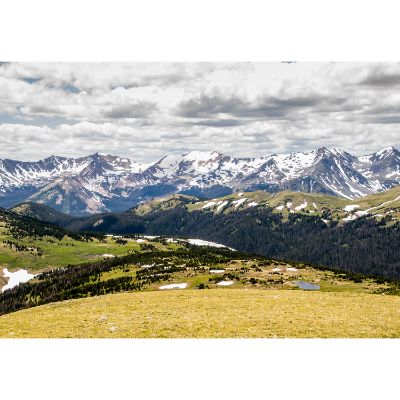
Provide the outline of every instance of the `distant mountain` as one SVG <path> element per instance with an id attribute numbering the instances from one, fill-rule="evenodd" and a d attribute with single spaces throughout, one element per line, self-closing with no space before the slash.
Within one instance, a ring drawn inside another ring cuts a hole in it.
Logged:
<path id="1" fill-rule="evenodd" d="M 22 202 L 31 201 L 51 206 L 61 212 L 76 215 L 81 215 L 112 211 L 123 211 L 138 203 L 168 194 L 179 193 L 207 198 L 219 197 L 239 191 L 263 190 L 273 192 L 287 190 L 314 193 L 323 193 L 352 199 L 383 191 L 400 183 L 400 152 L 394 148 L 390 147 L 369 155 L 357 157 L 338 149 L 328 149 L 323 147 L 308 153 L 275 154 L 257 158 L 238 158 L 227 156 L 217 152 L 202 152 L 194 151 L 176 156 L 167 156 L 151 164 L 141 164 L 127 159 L 100 153 L 74 159 L 54 156 L 35 162 L 26 162 L 10 160 L 0 160 L 0 206 L 9 207 Z"/>

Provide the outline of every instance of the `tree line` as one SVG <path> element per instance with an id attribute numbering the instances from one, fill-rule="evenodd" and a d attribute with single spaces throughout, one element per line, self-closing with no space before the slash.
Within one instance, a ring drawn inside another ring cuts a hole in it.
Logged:
<path id="1" fill-rule="evenodd" d="M 212 265 L 222 262 L 228 262 L 241 254 L 227 250 L 220 249 L 210 252 L 206 249 L 189 247 L 172 252 L 168 251 L 146 251 L 131 253 L 127 255 L 78 265 L 69 265 L 63 268 L 54 269 L 40 274 L 36 279 L 19 285 L 0 294 L 0 315 L 18 310 L 43 304 L 71 299 L 105 294 L 123 291 L 140 290 L 145 284 L 160 280 L 175 272 L 183 270 L 180 265 L 184 264 L 189 268 L 195 268 L 201 265 Z M 104 281 L 100 279 L 102 274 L 117 269 L 127 269 L 131 265 L 141 266 L 154 264 L 154 267 L 139 269 L 137 280 L 130 277 L 112 278 Z"/>

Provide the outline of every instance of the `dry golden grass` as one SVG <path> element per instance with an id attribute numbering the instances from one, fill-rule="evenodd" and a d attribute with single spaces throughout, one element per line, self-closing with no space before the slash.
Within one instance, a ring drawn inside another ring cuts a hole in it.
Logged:
<path id="1" fill-rule="evenodd" d="M 258 337 L 262 338 L 279 337 L 317 338 L 350 337 L 360 338 L 367 337 L 400 337 L 400 297 L 368 294 L 333 293 L 275 290 L 237 290 L 212 289 L 208 290 L 185 290 L 181 291 L 122 293 L 50 304 L 6 315 L 0 317 L 0 337 L 39 337 L 44 338 L 67 337 L 79 338 L 94 337 L 98 338 L 113 337 L 151 338 L 156 337 L 179 338 L 197 338 Z"/>

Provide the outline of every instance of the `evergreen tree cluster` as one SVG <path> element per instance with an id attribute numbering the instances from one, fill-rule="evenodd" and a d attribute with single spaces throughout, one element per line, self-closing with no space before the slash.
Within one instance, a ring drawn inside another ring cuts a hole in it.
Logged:
<path id="1" fill-rule="evenodd" d="M 41 248 L 34 246 L 27 246 L 17 242 L 14 242 L 10 240 L 3 240 L 3 243 L 8 246 L 12 249 L 18 252 L 30 252 L 35 253 L 39 255 L 43 255 L 43 251 Z"/>

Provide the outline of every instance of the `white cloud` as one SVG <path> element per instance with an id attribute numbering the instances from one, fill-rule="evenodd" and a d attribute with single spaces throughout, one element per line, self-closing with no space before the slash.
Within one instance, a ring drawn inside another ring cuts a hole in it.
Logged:
<path id="1" fill-rule="evenodd" d="M 1 158 L 36 159 L 53 154 L 78 156 L 97 151 L 113 153 L 142 161 L 152 161 L 168 153 L 213 149 L 233 155 L 258 156 L 274 152 L 305 151 L 322 146 L 339 147 L 353 153 L 366 153 L 390 145 L 399 146 L 400 114 L 400 97 L 397 90 L 400 85 L 400 64 L 348 63 L 304 63 L 294 64 L 272 63 L 94 63 L 11 63 L 0 66 L 0 132 Z"/>

